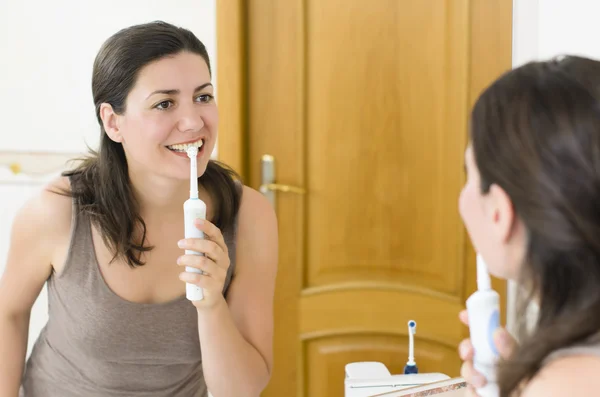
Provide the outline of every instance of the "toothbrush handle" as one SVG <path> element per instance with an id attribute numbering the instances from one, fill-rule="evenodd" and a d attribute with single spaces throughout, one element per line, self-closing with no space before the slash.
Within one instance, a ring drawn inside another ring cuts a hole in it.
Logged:
<path id="1" fill-rule="evenodd" d="M 482 388 L 477 389 L 477 393 L 482 397 L 497 397 L 499 393 L 496 376 L 496 365 L 499 355 L 493 341 L 493 333 L 500 326 L 499 317 L 499 295 L 493 290 L 476 291 L 467 301 L 470 335 L 474 350 L 474 368 L 484 376 L 487 381 L 486 385 Z"/>
<path id="2" fill-rule="evenodd" d="M 199 218 L 201 219 L 205 219 L 205 209 L 201 207 L 196 208 L 195 204 L 194 205 L 184 206 L 185 238 L 204 238 L 204 233 L 197 228 L 194 224 L 195 220 Z M 201 288 L 194 284 L 186 283 L 186 296 L 189 301 L 196 301 L 203 300 L 204 296 L 202 288 Z M 194 273 L 202 274 L 202 271 L 196 268 L 186 266 L 186 271 Z M 185 250 L 185 255 L 204 255 L 201 253 L 190 250 Z M 200 200 L 191 200 L 195 202 Z"/>

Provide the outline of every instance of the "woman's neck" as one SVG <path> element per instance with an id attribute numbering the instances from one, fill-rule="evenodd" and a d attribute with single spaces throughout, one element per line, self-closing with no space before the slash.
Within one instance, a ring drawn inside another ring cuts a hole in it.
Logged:
<path id="1" fill-rule="evenodd" d="M 153 175 L 129 172 L 129 176 L 133 193 L 140 206 L 140 215 L 146 221 L 157 221 L 162 222 L 166 218 L 173 219 L 174 216 L 180 216 L 183 220 L 183 204 L 189 197 L 190 186 L 189 185 L 189 180 L 181 180 Z M 198 189 L 199 198 L 205 202 L 208 206 L 207 217 L 212 217 L 212 201 L 207 191 L 199 184 Z"/>
<path id="2" fill-rule="evenodd" d="M 155 215 L 159 213 L 167 215 L 182 211 L 182 206 L 184 202 L 189 196 L 189 180 L 181 180 L 130 171 L 129 176 L 133 192 L 140 206 L 140 214 L 144 218 L 149 215 Z"/>

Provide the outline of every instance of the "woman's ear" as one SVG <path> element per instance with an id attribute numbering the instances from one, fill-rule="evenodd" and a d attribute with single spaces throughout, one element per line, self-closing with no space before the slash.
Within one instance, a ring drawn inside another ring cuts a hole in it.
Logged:
<path id="1" fill-rule="evenodd" d="M 516 216 L 512 202 L 507 193 L 499 186 L 493 183 L 488 194 L 489 204 L 489 212 L 493 226 L 493 233 L 500 242 L 505 243 L 509 240 L 514 229 L 514 224 L 516 220 Z"/>
<path id="2" fill-rule="evenodd" d="M 107 103 L 102 103 L 100 107 L 100 115 L 103 125 L 105 131 L 111 140 L 115 142 L 121 143 L 123 142 L 123 138 L 119 129 L 118 122 L 118 115 L 114 111 L 111 105 Z"/>

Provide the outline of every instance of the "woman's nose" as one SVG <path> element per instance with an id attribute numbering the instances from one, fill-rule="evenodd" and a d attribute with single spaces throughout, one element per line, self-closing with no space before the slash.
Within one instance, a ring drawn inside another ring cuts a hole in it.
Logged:
<path id="1" fill-rule="evenodd" d="M 201 130 L 204 126 L 201 109 L 192 105 L 189 105 L 182 108 L 181 111 L 178 123 L 178 129 L 182 132 L 193 131 L 197 131 Z"/>

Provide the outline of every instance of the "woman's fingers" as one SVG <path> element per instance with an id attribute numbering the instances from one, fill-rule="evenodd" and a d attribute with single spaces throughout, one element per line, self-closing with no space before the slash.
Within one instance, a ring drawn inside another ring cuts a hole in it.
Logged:
<path id="1" fill-rule="evenodd" d="M 210 240 L 216 243 L 220 247 L 222 251 L 227 252 L 228 249 L 221 231 L 218 227 L 209 221 L 205 220 L 197 219 L 195 223 L 196 228 L 202 231 L 205 235 L 205 239 Z"/>
<path id="2" fill-rule="evenodd" d="M 197 252 L 203 254 L 215 262 L 219 262 L 219 259 L 223 256 L 224 252 L 221 248 L 215 241 L 208 240 L 196 238 L 194 239 L 187 239 L 181 240 L 178 244 L 180 248 Z"/>
<path id="3" fill-rule="evenodd" d="M 184 282 L 196 285 L 201 288 L 206 290 L 213 291 L 220 291 L 221 287 L 218 281 L 208 275 L 188 272 L 182 272 L 179 276 L 180 280 L 184 281 Z"/>
<path id="4" fill-rule="evenodd" d="M 493 337 L 494 343 L 501 357 L 505 359 L 508 359 L 512 353 L 516 345 L 516 341 L 505 328 L 498 328 L 494 333 Z"/>
<path id="5" fill-rule="evenodd" d="M 472 361 L 465 361 L 461 367 L 461 372 L 460 370 L 461 377 L 463 377 L 467 383 L 471 385 L 476 388 L 483 387 L 486 383 L 485 377 L 474 369 Z"/>
<path id="6" fill-rule="evenodd" d="M 468 361 L 473 359 L 474 354 L 474 350 L 470 339 L 464 339 L 459 345 L 459 355 L 462 361 Z"/>
<path id="7" fill-rule="evenodd" d="M 218 277 L 224 270 L 219 267 L 216 262 L 204 256 L 198 255 L 183 255 L 178 258 L 177 263 L 178 265 L 192 267 L 201 270 L 209 276 L 214 277 Z"/>

